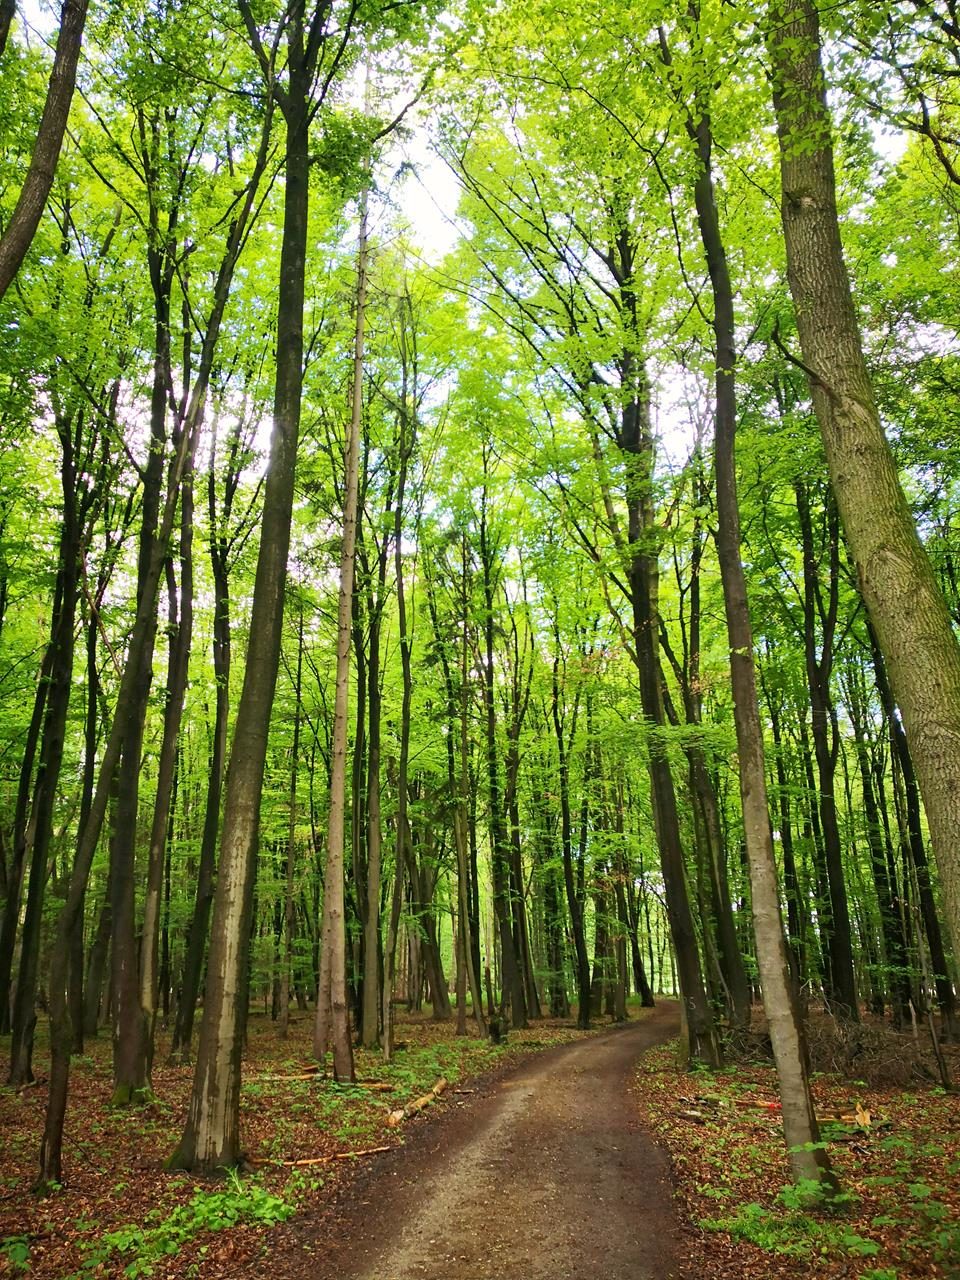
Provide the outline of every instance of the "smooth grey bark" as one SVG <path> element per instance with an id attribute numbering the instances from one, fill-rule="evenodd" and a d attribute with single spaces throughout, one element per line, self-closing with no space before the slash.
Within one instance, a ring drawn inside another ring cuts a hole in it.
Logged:
<path id="1" fill-rule="evenodd" d="M 159 990 L 159 961 L 163 879 L 175 800 L 178 756 L 178 743 L 187 686 L 193 627 L 193 458 L 189 458 L 181 489 L 180 560 L 179 592 L 171 559 L 167 565 L 168 595 L 168 666 L 161 746 L 157 766 L 157 784 L 150 838 L 140 953 L 139 994 L 146 1045 L 146 1081 L 150 1081 Z"/>
<path id="2" fill-rule="evenodd" d="M 344 852 L 351 636 L 359 496 L 359 456 L 362 421 L 365 318 L 367 283 L 367 189 L 361 195 L 351 409 L 345 445 L 341 555 L 338 612 L 334 714 L 331 753 L 331 773 L 327 831 L 327 857 L 324 884 L 324 922 L 313 1050 L 318 1060 L 323 1063 L 332 1042 L 334 1077 L 340 1081 L 353 1081 L 355 1077 L 346 988 L 346 929 L 344 899 Z"/>
<path id="3" fill-rule="evenodd" d="M 123 738 L 117 776 L 117 821 L 110 849 L 111 920 L 110 972 L 113 1063 L 112 1105 L 127 1105 L 149 1094 L 147 1071 L 147 1030 L 140 994 L 137 931 L 137 879 L 136 858 L 143 737 L 152 680 L 157 618 L 154 608 L 137 652 L 138 673 L 135 693 L 120 719 Z M 151 585 L 152 559 L 161 515 L 166 448 L 167 390 L 171 377 L 170 326 L 171 293 L 176 269 L 176 209 L 168 210 L 163 235 L 160 230 L 157 152 L 159 134 L 152 130 L 153 153 L 147 151 L 148 130 L 142 113 L 138 113 L 141 143 L 144 147 L 146 184 L 152 235 L 147 245 L 147 262 L 154 303 L 153 373 L 147 458 L 143 473 L 137 571 L 136 599 L 138 608 L 145 592 L 158 590 Z M 180 478 L 186 475 L 190 465 L 189 452 Z"/>
<path id="4" fill-rule="evenodd" d="M 827 496 L 826 525 L 827 591 L 820 590 L 820 567 L 816 558 L 808 486 L 799 477 L 794 484 L 803 559 L 802 634 L 811 712 L 811 728 L 817 772 L 819 809 L 828 897 L 819 903 L 821 944 L 826 946 L 830 961 L 824 985 L 827 1001 L 838 1017 L 848 1021 L 859 1021 L 857 985 L 854 970 L 851 925 L 835 792 L 840 735 L 831 686 L 839 603 L 839 532 L 837 516 L 831 497 Z M 818 623 L 820 632 L 820 653 L 816 652 Z"/>
<path id="5" fill-rule="evenodd" d="M 366 789 L 367 821 L 367 853 L 363 953 L 364 963 L 360 1036 L 363 1047 L 372 1048 L 378 1046 L 381 1011 L 381 896 L 383 833 L 381 802 L 381 749 L 382 731 L 381 638 L 386 572 L 389 547 L 385 533 L 377 558 L 377 596 L 368 600 L 369 626 L 369 649 L 366 678 L 368 715 Z M 364 887 L 358 884 L 358 895 L 362 894 Z"/>
<path id="6" fill-rule="evenodd" d="M 301 57 L 293 56 L 289 70 L 289 87 L 282 100 L 286 125 L 284 212 L 277 327 L 277 366 L 273 419 L 246 665 L 237 714 L 226 786 L 220 859 L 214 901 L 205 998 L 192 1094 L 184 1133 L 169 1166 L 209 1172 L 236 1164 L 240 1156 L 240 1069 L 247 994 L 247 962 L 267 737 L 278 671 L 302 393 L 304 271 L 308 221 L 308 97 L 310 74 Z M 289 48 L 303 50 L 302 12 L 289 35 Z"/>
<path id="7" fill-rule="evenodd" d="M 16 1087 L 31 1081 L 43 901 L 48 877 L 48 861 L 53 831 L 54 808 L 63 756 L 71 687 L 79 579 L 80 532 L 75 491 L 75 463 L 69 433 L 63 437 L 62 481 L 64 505 L 56 597 L 58 603 L 50 644 L 53 651 L 30 818 L 25 842 L 30 850 L 29 878 L 16 990 L 13 1006 L 9 1083 Z"/>
<path id="8" fill-rule="evenodd" d="M 444 681 L 448 730 L 445 736 L 448 787 L 453 814 L 453 832 L 457 871 L 457 894 L 456 927 L 458 944 L 460 948 L 458 970 L 464 980 L 464 994 L 470 990 L 471 1010 L 478 1034 L 485 1038 L 487 1031 L 483 1010 L 479 969 L 474 956 L 473 924 L 471 917 L 469 829 L 469 632 L 465 615 L 461 620 L 457 680 L 438 613 L 437 588 L 431 563 L 427 556 L 424 566 L 428 611 Z M 461 1006 L 458 986 L 458 1034 L 461 1034 Z M 462 1026 L 465 1034 L 467 1021 L 464 1015 Z"/>
<path id="9" fill-rule="evenodd" d="M 575 955 L 575 971 L 578 1005 L 578 1025 L 582 1030 L 590 1027 L 590 997 L 591 979 L 584 921 L 584 902 L 575 878 L 573 856 L 573 834 L 570 798 L 569 752 L 576 730 L 576 710 L 572 716 L 572 723 L 568 733 L 565 722 L 566 718 L 561 677 L 566 671 L 566 661 L 562 649 L 558 617 L 559 606 L 555 604 L 554 629 L 554 650 L 551 679 L 551 713 L 558 754 L 558 786 L 561 822 L 560 833 L 564 885 L 573 934 Z"/>
<path id="10" fill-rule="evenodd" d="M 298 784 L 302 706 L 302 683 L 304 640 L 303 617 L 303 601 L 301 596 L 298 616 L 297 637 L 297 658 L 294 688 L 294 720 L 290 770 L 289 811 L 284 873 L 283 952 L 279 992 L 279 1019 L 281 1035 L 286 1038 L 289 1028 L 290 987 L 293 976 L 293 960 L 296 918 L 295 883 L 296 861 L 296 834 L 298 814 Z"/>
<path id="11" fill-rule="evenodd" d="M 57 573 L 51 611 L 50 634 L 39 669 L 31 716 L 25 737 L 14 811 L 10 860 L 6 870 L 5 899 L 0 934 L 0 993 L 0 1035 L 10 1032 L 15 993 L 11 983 L 14 953 L 21 908 L 24 866 L 28 848 L 28 822 L 37 751 L 40 742 L 58 639 L 58 620 L 61 610 L 63 583 L 62 575 Z"/>
<path id="12" fill-rule="evenodd" d="M 184 433 L 180 452 L 172 462 L 164 508 L 128 643 L 127 661 L 122 674 L 112 726 L 101 756 L 99 774 L 87 820 L 78 833 L 76 852 L 64 905 L 59 914 L 52 955 L 49 988 L 51 1061 L 46 1116 L 40 1152 L 39 1185 L 62 1183 L 62 1141 L 68 1089 L 72 1038 L 68 993 L 69 965 L 73 932 L 81 916 L 90 869 L 99 839 L 124 741 L 124 727 L 139 694 L 140 663 L 155 621 L 156 599 L 177 508 L 177 495 L 190 441 Z"/>
<path id="13" fill-rule="evenodd" d="M 483 645 L 482 682 L 493 887 L 494 910 L 497 926 L 502 972 L 501 1002 L 504 1014 L 509 1010 L 509 1024 L 516 1028 L 527 1026 L 527 1012 L 522 973 L 515 945 L 510 889 L 510 852 L 507 837 L 498 751 L 494 661 L 495 599 L 499 576 L 495 564 L 499 549 L 489 523 L 488 492 L 486 472 L 489 462 L 489 447 L 484 443 L 483 456 L 485 473 L 479 523 L 479 547 L 482 577 L 483 603 Z"/>
<path id="14" fill-rule="evenodd" d="M 188 930 L 180 996 L 171 1047 L 171 1057 L 182 1062 L 190 1059 L 194 1019 L 201 980 L 213 894 L 223 781 L 227 752 L 231 655 L 231 633 L 229 567 L 233 541 L 228 531 L 242 468 L 241 421 L 237 416 L 228 437 L 222 510 L 217 511 L 216 437 L 215 433 L 208 477 L 207 501 L 210 544 L 209 548 L 213 583 L 213 620 L 212 653 L 215 688 L 215 709 L 194 906 Z"/>

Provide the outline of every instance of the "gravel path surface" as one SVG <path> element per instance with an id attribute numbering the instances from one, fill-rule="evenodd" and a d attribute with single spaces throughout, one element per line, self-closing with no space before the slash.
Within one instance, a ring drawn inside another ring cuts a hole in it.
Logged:
<path id="1" fill-rule="evenodd" d="M 489 1084 L 477 1097 L 436 1117 L 411 1120 L 407 1145 L 360 1174 L 331 1215 L 313 1225 L 302 1220 L 293 1239 L 274 1256 L 261 1260 L 261 1273 L 275 1278 L 298 1276 L 306 1280 L 574 1280 L 667 1280 L 675 1274 L 675 1226 L 668 1169 L 663 1155 L 639 1127 L 630 1095 L 634 1066 L 642 1051 L 678 1033 L 677 1006 L 665 1005 L 620 1029 L 542 1054 Z"/>

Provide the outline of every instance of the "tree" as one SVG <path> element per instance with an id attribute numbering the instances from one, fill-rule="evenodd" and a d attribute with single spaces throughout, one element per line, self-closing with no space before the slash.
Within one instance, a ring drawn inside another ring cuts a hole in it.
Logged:
<path id="1" fill-rule="evenodd" d="M 15 208 L 0 238 L 0 300 L 5 295 L 32 243 L 53 183 L 73 94 L 81 45 L 89 0 L 64 0 L 60 19 L 59 36 L 44 107 L 29 168 Z M 7 39 L 13 5 L 5 5 L 0 12 L 0 56 Z"/>
<path id="2" fill-rule="evenodd" d="M 314 1034 L 314 1053 L 322 1064 L 332 1039 L 335 1079 L 349 1083 L 355 1079 L 346 991 L 346 934 L 343 895 L 344 869 L 344 819 L 346 807 L 346 779 L 351 633 L 356 556 L 360 438 L 363 409 L 364 341 L 367 282 L 367 190 L 361 194 L 355 313 L 354 357 L 350 415 L 345 444 L 343 492 L 343 522 L 338 599 L 335 696 L 331 753 L 331 774 L 327 834 L 327 852 L 320 974 Z M 375 964 L 376 948 L 367 963 Z"/>
<path id="3" fill-rule="evenodd" d="M 960 865 L 954 836 L 960 817 L 960 650 L 944 600 L 917 533 L 879 417 L 865 360 L 840 238 L 830 117 L 821 62 L 818 14 L 811 0 L 775 0 L 768 12 L 767 38 L 773 69 L 773 86 L 781 159 L 783 230 L 803 363 L 823 439 L 841 520 L 857 571 L 859 587 L 887 665 L 889 678 L 911 747 L 943 887 L 945 916 L 955 944 L 960 934 Z"/>
<path id="4" fill-rule="evenodd" d="M 715 454 L 718 526 L 716 536 L 728 635 L 744 831 L 751 876 L 753 918 L 764 1003 L 779 1077 L 785 1140 L 795 1181 L 813 1180 L 831 1194 L 837 1186 L 820 1137 L 810 1086 L 807 1050 L 780 911 L 779 891 L 767 794 L 763 736 L 757 691 L 753 637 L 742 558 L 736 467 L 736 332 L 734 292 L 717 204 L 712 162 L 713 142 L 708 67 L 697 67 L 700 92 L 694 110 L 687 114 L 686 129 L 699 163 L 693 191 L 699 231 L 712 289 L 716 369 L 715 382 Z M 669 67 L 674 59 L 663 26 L 659 31 L 662 56 Z M 700 9 L 695 0 L 689 9 L 693 36 L 700 35 Z"/>

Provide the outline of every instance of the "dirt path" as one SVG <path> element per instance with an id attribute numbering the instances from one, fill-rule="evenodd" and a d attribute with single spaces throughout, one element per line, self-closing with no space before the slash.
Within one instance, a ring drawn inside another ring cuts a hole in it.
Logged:
<path id="1" fill-rule="evenodd" d="M 308 1280 L 546 1280 L 666 1280 L 674 1274 L 675 1227 L 667 1166 L 662 1154 L 638 1127 L 629 1094 L 633 1068 L 643 1050 L 677 1033 L 677 1007 L 668 1005 L 624 1028 L 540 1055 L 490 1085 L 458 1110 L 411 1123 L 422 1127 L 407 1147 L 358 1175 L 331 1215 L 313 1225 L 301 1220 L 295 1238 L 261 1264 L 275 1278 L 298 1275 Z"/>

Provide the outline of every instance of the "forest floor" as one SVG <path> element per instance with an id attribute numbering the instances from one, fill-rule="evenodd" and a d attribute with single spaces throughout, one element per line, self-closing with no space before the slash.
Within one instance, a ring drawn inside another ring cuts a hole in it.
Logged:
<path id="1" fill-rule="evenodd" d="M 263 1015 L 252 1019 L 244 1076 L 243 1130 L 253 1172 L 215 1184 L 167 1174 L 162 1165 L 180 1135 L 192 1069 L 158 1064 L 154 1077 L 157 1099 L 144 1108 L 110 1109 L 110 1043 L 104 1037 L 75 1062 L 65 1155 L 66 1185 L 42 1200 L 30 1193 L 45 1101 L 44 1082 L 18 1093 L 0 1089 L 0 1275 L 50 1280 L 152 1276 L 164 1280 L 239 1280 L 269 1272 L 272 1280 L 521 1280 L 603 1277 L 607 1280 L 768 1280 L 815 1275 L 830 1280 L 957 1280 L 960 1274 L 960 1098 L 914 1076 L 930 1072 L 905 1038 L 867 1029 L 852 1047 L 821 1027 L 814 1030 L 816 1102 L 840 1115 L 823 1134 L 847 1195 L 835 1214 L 816 1213 L 789 1191 L 772 1069 L 757 1035 L 724 1072 L 684 1072 L 677 1065 L 677 1006 L 666 1003 L 619 1028 L 580 1033 L 569 1023 L 541 1022 L 494 1047 L 423 1017 L 398 1018 L 399 1051 L 388 1068 L 373 1053 L 357 1053 L 359 1087 L 341 1087 L 308 1071 L 310 1020 L 301 1015 L 284 1041 Z M 434 1104 L 392 1129 L 386 1116 L 431 1090 L 441 1076 L 449 1082 Z M 960 1052 L 950 1062 L 960 1075 Z"/>
<path id="2" fill-rule="evenodd" d="M 678 1031 L 677 1005 L 665 1003 L 635 1020 L 581 1043 L 557 1048 L 487 1082 L 465 1106 L 426 1118 L 408 1150 L 381 1159 L 313 1220 L 308 1215 L 287 1224 L 272 1240 L 268 1264 L 273 1280 L 552 1280 L 664 1280 L 675 1275 L 675 1219 L 667 1159 L 641 1128 L 630 1090 L 638 1055 Z"/>
<path id="3" fill-rule="evenodd" d="M 754 1032 L 741 1054 L 721 1071 L 680 1072 L 676 1045 L 654 1048 L 638 1064 L 636 1093 L 642 1124 L 668 1154 L 683 1242 L 681 1280 L 776 1280 L 814 1276 L 826 1280 L 960 1280 L 960 1092 L 947 1093 L 937 1082 L 935 1061 L 926 1036 L 899 1035 L 867 1016 L 861 1026 L 842 1029 L 823 1016 L 813 1015 L 808 1028 L 814 1067 L 812 1090 L 828 1155 L 842 1187 L 836 1208 L 827 1212 L 790 1183 L 779 1110 L 776 1075 L 763 1036 Z M 960 1046 L 943 1049 L 953 1080 L 960 1083 Z M 763 1020 L 755 1009 L 754 1024 Z"/>
<path id="4" fill-rule="evenodd" d="M 35 1280 L 87 1280 L 91 1277 L 156 1277 L 160 1280 L 228 1280 L 269 1267 L 274 1280 L 295 1276 L 314 1280 L 343 1223 L 344 1208 L 359 1196 L 368 1172 L 382 1175 L 392 1195 L 398 1169 L 446 1139 L 446 1127 L 470 1112 L 475 1130 L 501 1087 L 509 1097 L 514 1068 L 564 1045 L 591 1050 L 597 1032 L 579 1032 L 571 1021 L 541 1020 L 499 1044 L 454 1035 L 454 1024 L 398 1011 L 394 1062 L 385 1067 L 378 1052 L 356 1051 L 358 1086 L 340 1086 L 310 1070 L 311 1017 L 293 1015 L 287 1040 L 264 1015 L 251 1016 L 244 1066 L 242 1133 L 252 1169 L 241 1177 L 206 1183 L 162 1168 L 182 1132 L 193 1074 L 192 1067 L 168 1064 L 166 1044 L 161 1036 L 153 1076 L 155 1099 L 144 1107 L 111 1108 L 110 1037 L 102 1033 L 73 1064 L 64 1148 L 64 1187 L 40 1199 L 32 1193 L 46 1101 L 46 1033 L 38 1028 L 35 1086 L 16 1092 L 0 1087 L 0 1276 L 27 1276 Z M 443 1078 L 448 1083 L 435 1104 L 397 1128 L 387 1127 L 388 1114 L 426 1094 Z M 495 1233 L 502 1200 L 490 1206 L 488 1230 Z M 378 1218 L 385 1209 L 382 1186 L 368 1215 Z M 0 1038 L 0 1062 L 8 1059 L 9 1038 Z M 622 1062 L 626 1073 L 640 1046 Z"/>

